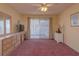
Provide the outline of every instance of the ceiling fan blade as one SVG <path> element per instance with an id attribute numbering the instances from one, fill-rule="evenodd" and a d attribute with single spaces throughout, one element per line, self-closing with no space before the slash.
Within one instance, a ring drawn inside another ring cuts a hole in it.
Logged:
<path id="1" fill-rule="evenodd" d="M 41 5 L 41 6 L 45 6 L 49 7 L 55 5 L 51 3 L 44 3 L 42 4 Z"/>
<path id="2" fill-rule="evenodd" d="M 47 4 L 48 7 L 55 5 L 53 4 Z"/>
<path id="3" fill-rule="evenodd" d="M 51 3 L 34 3 L 30 5 L 38 7 L 43 6 L 48 6 L 49 7 L 55 5 Z"/>
<path id="4" fill-rule="evenodd" d="M 33 6 L 37 6 L 38 7 L 42 5 L 39 3 L 30 4 Z"/>

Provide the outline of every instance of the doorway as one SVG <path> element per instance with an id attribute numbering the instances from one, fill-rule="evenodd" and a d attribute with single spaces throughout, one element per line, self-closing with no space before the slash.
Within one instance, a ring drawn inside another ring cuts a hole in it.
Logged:
<path id="1" fill-rule="evenodd" d="M 30 39 L 49 39 L 49 18 L 30 18 Z"/>

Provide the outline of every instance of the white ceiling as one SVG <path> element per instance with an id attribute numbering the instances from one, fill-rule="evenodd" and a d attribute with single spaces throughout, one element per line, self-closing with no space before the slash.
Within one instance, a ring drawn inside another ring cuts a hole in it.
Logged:
<path id="1" fill-rule="evenodd" d="M 73 5 L 74 4 L 66 3 L 53 3 L 49 4 L 52 5 L 48 7 L 48 11 L 45 13 L 44 13 L 39 10 L 40 4 L 41 3 L 10 3 L 9 5 L 19 12 L 19 13 L 29 15 L 39 15 L 43 14 L 47 15 L 51 15 L 60 13 L 69 7 Z"/>

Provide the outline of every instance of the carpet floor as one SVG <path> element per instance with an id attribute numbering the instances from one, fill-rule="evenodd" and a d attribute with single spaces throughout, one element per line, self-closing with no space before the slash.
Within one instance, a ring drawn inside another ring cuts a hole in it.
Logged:
<path id="1" fill-rule="evenodd" d="M 79 56 L 79 53 L 78 53 L 66 45 L 62 43 L 58 43 L 54 40 L 25 40 L 23 43 L 14 50 L 11 52 L 10 56 Z"/>

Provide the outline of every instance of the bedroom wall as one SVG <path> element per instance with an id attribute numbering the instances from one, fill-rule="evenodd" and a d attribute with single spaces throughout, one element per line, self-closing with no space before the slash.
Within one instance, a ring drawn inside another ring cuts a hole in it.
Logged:
<path id="1" fill-rule="evenodd" d="M 23 17 L 15 10 L 7 4 L 0 4 L 0 12 L 6 13 L 6 14 L 10 15 L 12 19 L 11 20 L 12 24 L 10 25 L 12 25 L 12 29 L 11 32 L 15 32 L 16 30 L 15 26 L 18 20 L 22 20 Z"/>
<path id="2" fill-rule="evenodd" d="M 53 15 L 52 18 L 50 15 L 51 19 L 50 20 L 50 39 L 52 39 L 53 35 L 56 31 L 58 27 L 58 16 L 57 15 Z M 29 26 L 28 28 L 29 24 L 29 16 L 28 15 L 24 15 L 24 17 L 23 15 L 24 21 L 22 21 L 25 27 L 25 31 L 29 37 Z M 40 16 L 33 16 L 32 14 L 32 17 L 42 17 Z M 30 17 L 31 17 L 31 16 L 30 15 Z M 48 16 L 48 17 L 49 17 L 49 16 Z"/>
<path id="3" fill-rule="evenodd" d="M 63 12 L 59 15 L 59 25 L 62 26 L 63 26 L 64 32 L 64 43 L 71 47 L 73 49 L 77 51 L 78 53 L 79 51 L 79 27 L 72 27 L 70 21 L 70 16 L 75 13 L 79 12 L 79 4 L 75 4 L 77 5 L 74 5 Z M 79 19 L 78 18 L 78 20 L 79 20 Z"/>
<path id="4" fill-rule="evenodd" d="M 54 15 L 53 17 L 52 15 L 52 33 L 55 33 L 57 31 L 58 27 L 58 23 L 59 19 L 58 21 L 58 15 Z"/>

